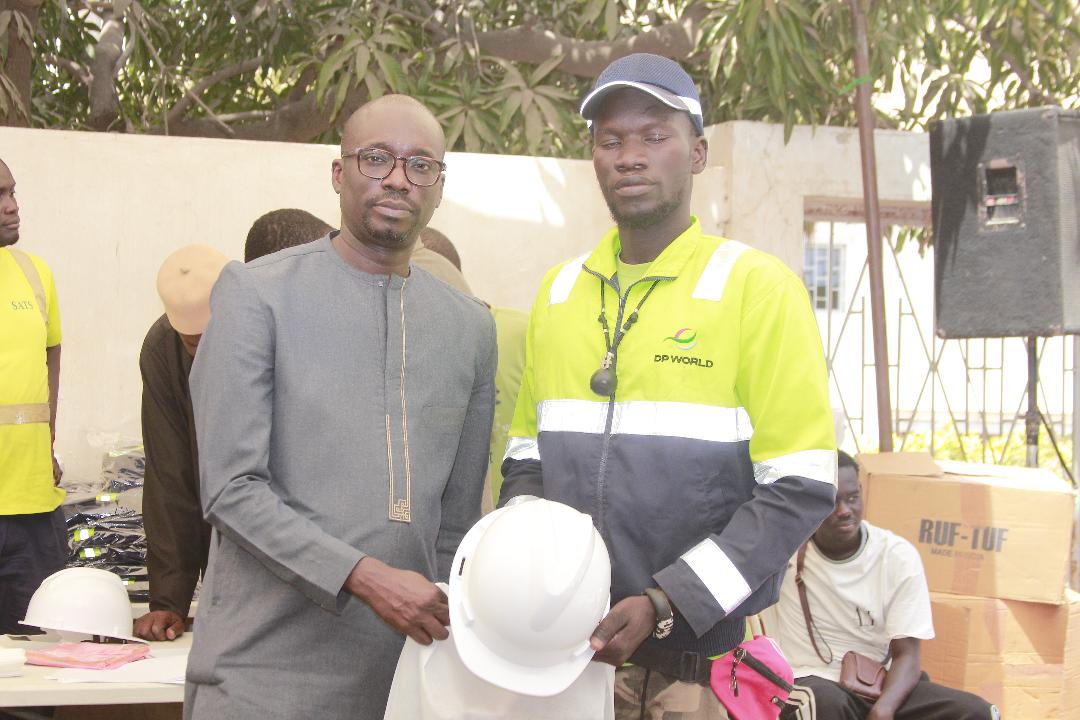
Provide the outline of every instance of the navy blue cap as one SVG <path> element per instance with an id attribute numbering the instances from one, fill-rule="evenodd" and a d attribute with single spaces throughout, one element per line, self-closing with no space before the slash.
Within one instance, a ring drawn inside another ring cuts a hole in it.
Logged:
<path id="1" fill-rule="evenodd" d="M 601 104 L 602 99 L 609 93 L 620 88 L 631 87 L 648 93 L 673 109 L 688 113 L 699 135 L 704 132 L 703 118 L 699 93 L 692 79 L 678 63 L 668 58 L 652 54 L 636 53 L 621 58 L 611 63 L 599 76 L 591 92 L 585 97 L 580 109 L 581 115 L 591 124 Z"/>

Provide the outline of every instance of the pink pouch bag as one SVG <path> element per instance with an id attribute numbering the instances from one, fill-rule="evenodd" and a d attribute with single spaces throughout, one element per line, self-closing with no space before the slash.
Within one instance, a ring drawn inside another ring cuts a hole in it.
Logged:
<path id="1" fill-rule="evenodd" d="M 741 644 L 728 654 L 712 661 L 710 677 L 710 686 L 733 720 L 775 720 L 779 715 L 793 689 L 793 671 L 778 645 L 770 638 L 760 635 Z"/>

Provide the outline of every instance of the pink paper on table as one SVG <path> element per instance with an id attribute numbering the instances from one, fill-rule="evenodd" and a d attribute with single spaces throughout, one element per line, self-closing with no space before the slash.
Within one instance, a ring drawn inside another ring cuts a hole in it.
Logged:
<path id="1" fill-rule="evenodd" d="M 150 649 L 148 645 L 142 643 L 120 644 L 106 644 L 86 642 L 62 643 L 46 650 L 26 650 L 26 663 L 34 665 L 67 668 L 95 669 L 100 670 L 119 668 L 131 662 L 143 659 L 149 654 Z"/>

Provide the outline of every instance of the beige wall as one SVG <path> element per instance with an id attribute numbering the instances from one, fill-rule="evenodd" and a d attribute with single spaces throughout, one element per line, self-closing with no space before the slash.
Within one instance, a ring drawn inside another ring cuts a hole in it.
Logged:
<path id="1" fill-rule="evenodd" d="M 808 219 L 862 221 L 862 187 L 859 137 L 856 129 L 828 127 L 796 127 L 786 144 L 781 126 L 749 122 L 732 122 L 708 128 L 711 161 L 723 167 L 728 177 L 730 216 L 726 225 L 728 235 L 777 255 L 793 268 L 801 270 L 804 221 Z M 903 218 L 906 222 L 929 221 L 930 183 L 928 136 L 921 133 L 878 130 L 875 134 L 879 197 L 884 216 Z"/>
<path id="2" fill-rule="evenodd" d="M 474 291 L 490 303 L 529 309 L 544 271 L 561 261 L 588 251 L 612 223 L 597 185 L 591 161 L 453 153 L 449 154 L 447 184 L 443 201 L 430 224 L 448 235 L 461 252 L 463 271 Z M 721 231 L 726 215 L 725 173 L 718 167 L 709 167 L 694 183 L 693 207 L 710 233 Z"/>
<path id="3" fill-rule="evenodd" d="M 173 250 L 191 242 L 206 242 L 239 260 L 246 231 L 257 216 L 277 208 L 298 206 L 337 226 L 338 206 L 329 181 L 330 162 L 338 150 L 329 146 L 0 128 L 0 155 L 15 173 L 22 210 L 22 247 L 47 259 L 56 275 L 63 317 L 64 347 L 57 446 L 73 479 L 96 479 L 102 450 L 123 439 L 138 438 L 140 382 L 136 358 L 145 332 L 161 311 L 153 282 L 161 260 Z M 451 153 L 444 200 L 431 222 L 458 245 L 466 276 L 477 294 L 494 304 L 529 308 L 542 274 L 555 263 L 587 251 L 611 224 L 588 161 Z M 853 131 L 797 129 L 791 144 L 784 146 L 781 128 L 750 123 L 734 123 L 710 129 L 710 166 L 695 182 L 693 206 L 707 231 L 727 234 L 775 253 L 797 269 L 801 262 L 803 199 L 816 193 L 841 198 L 860 197 L 857 138 Z M 883 197 L 924 199 L 913 183 L 926 161 L 923 135 L 879 133 L 879 153 L 900 153 L 897 158 L 912 158 L 912 170 L 902 170 L 908 159 L 885 163 Z"/>
<path id="4" fill-rule="evenodd" d="M 338 225 L 337 197 L 330 186 L 330 163 L 338 149 L 328 146 L 139 136 L 0 128 L 0 154 L 16 176 L 22 221 L 20 246 L 45 258 L 55 273 L 61 303 L 64 338 L 57 448 L 73 481 L 97 478 L 102 451 L 117 442 L 139 437 L 140 379 L 136 362 L 144 333 L 162 310 L 153 285 L 159 264 L 172 250 L 191 242 L 206 242 L 239 260 L 249 224 L 262 213 L 282 207 L 300 207 Z M 458 246 L 473 290 L 491 303 L 528 309 L 544 271 L 561 260 L 586 252 L 611 224 L 589 162 L 451 153 L 445 196 L 431 224 L 449 235 Z M 710 230 L 717 231 L 723 215 L 724 173 L 711 167 L 696 186 L 695 203 Z"/>

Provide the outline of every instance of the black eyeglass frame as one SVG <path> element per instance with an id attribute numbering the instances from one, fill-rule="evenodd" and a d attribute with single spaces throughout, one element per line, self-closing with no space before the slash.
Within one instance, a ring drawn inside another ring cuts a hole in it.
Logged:
<path id="1" fill-rule="evenodd" d="M 412 184 L 418 187 L 431 187 L 438 183 L 439 178 L 446 172 L 447 166 L 445 162 L 424 155 L 398 156 L 383 148 L 373 147 L 361 147 L 341 154 L 342 159 L 352 156 L 356 156 L 356 165 L 359 172 L 370 179 L 382 180 L 391 175 L 396 167 L 398 161 L 402 161 L 406 178 Z M 387 171 L 384 175 L 378 177 L 369 175 L 360 166 L 360 153 L 366 151 L 375 151 L 386 154 L 394 160 Z M 431 183 L 425 184 L 418 183 L 409 175 L 409 161 L 420 159 L 438 164 L 440 170 Z"/>

